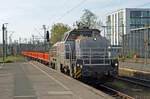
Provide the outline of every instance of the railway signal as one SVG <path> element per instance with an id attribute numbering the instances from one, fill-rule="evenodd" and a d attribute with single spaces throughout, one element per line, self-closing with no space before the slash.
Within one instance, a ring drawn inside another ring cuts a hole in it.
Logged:
<path id="1" fill-rule="evenodd" d="M 49 31 L 47 31 L 46 35 L 46 39 L 48 43 L 49 41 Z"/>

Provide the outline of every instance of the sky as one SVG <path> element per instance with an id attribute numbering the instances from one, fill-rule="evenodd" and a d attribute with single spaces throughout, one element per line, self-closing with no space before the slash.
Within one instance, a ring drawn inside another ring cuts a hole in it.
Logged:
<path id="1" fill-rule="evenodd" d="M 49 30 L 53 24 L 58 23 L 62 23 L 67 24 L 71 26 L 75 21 L 79 20 L 83 13 L 83 9 L 88 9 L 97 15 L 97 17 L 105 23 L 105 19 L 106 15 L 116 10 L 124 8 L 150 8 L 150 1 L 148 0 L 0 0 L 1 1 L 0 6 L 0 26 L 2 27 L 3 22 L 4 23 L 8 23 L 7 27 L 8 29 L 8 36 L 10 35 L 13 30 L 14 32 L 13 36 L 12 34 L 12 39 L 19 39 L 20 36 L 22 39 L 26 38 L 29 40 L 32 36 L 33 35 L 39 36 L 43 35 L 42 25 L 46 25 Z M 0 42 L 2 42 L 2 30 L 0 30 Z"/>

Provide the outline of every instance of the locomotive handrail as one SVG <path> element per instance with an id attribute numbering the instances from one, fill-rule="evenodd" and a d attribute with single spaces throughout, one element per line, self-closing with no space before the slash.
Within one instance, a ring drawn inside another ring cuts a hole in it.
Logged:
<path id="1" fill-rule="evenodd" d="M 103 53 L 109 53 L 104 51 L 103 52 L 101 51 L 102 52 L 96 51 L 92 51 L 91 49 L 92 55 L 94 53 L 98 54 L 97 53 L 105 54 Z M 81 53 L 86 53 L 87 54 L 88 52 L 88 55 L 90 51 L 85 51 Z M 65 53 L 70 53 L 72 51 L 65 51 Z"/>
<path id="2" fill-rule="evenodd" d="M 84 66 L 91 66 L 96 65 L 100 66 L 107 65 L 111 65 L 109 64 L 84 64 Z"/>
<path id="3" fill-rule="evenodd" d="M 92 58 L 92 60 L 105 59 L 103 58 Z M 84 60 L 88 60 L 90 58 L 84 58 Z M 106 60 L 109 59 L 108 60 L 112 58 L 105 58 Z"/>
<path id="4" fill-rule="evenodd" d="M 76 55 L 75 54 L 74 52 L 74 56 L 78 56 L 82 57 L 80 56 L 87 56 L 87 57 L 91 56 L 93 59 L 95 55 L 96 56 L 100 56 L 100 58 L 105 58 L 109 55 L 107 55 L 103 53 L 98 53 L 98 52 L 93 54 L 93 52 L 89 53 L 87 52 L 85 52 L 79 55 L 78 54 Z M 59 56 L 65 56 L 67 53 L 70 54 L 70 51 L 67 52 L 59 54 L 61 55 Z M 92 54 L 91 55 L 91 53 L 92 53 Z"/>
<path id="5" fill-rule="evenodd" d="M 64 44 L 68 46 L 68 50 L 61 51 L 59 47 L 58 53 L 54 48 L 54 51 L 52 52 L 56 52 L 56 55 L 59 55 L 61 59 L 65 57 L 67 58 L 68 56 L 69 61 L 70 59 L 70 63 L 71 65 L 72 61 L 76 61 L 77 59 L 81 59 L 83 60 L 83 64 L 86 64 L 85 61 L 89 63 L 87 64 L 97 64 L 98 62 L 99 66 L 101 64 L 107 64 L 109 63 L 110 65 L 110 57 L 109 59 L 107 48 L 103 48 L 99 47 L 91 48 L 89 47 L 83 48 L 80 50 L 75 50 L 75 52 L 72 51 L 71 46 L 70 44 Z M 98 61 L 94 63 L 91 61 L 94 61 L 96 60 Z M 67 57 L 66 56 L 67 54 Z"/>
<path id="6" fill-rule="evenodd" d="M 91 57 L 96 56 L 98 56 L 106 58 L 106 56 L 107 56 L 109 55 L 104 55 L 104 53 L 95 53 L 94 55 L 92 51 L 92 54 L 88 53 L 83 53 L 79 55 L 74 55 L 77 56 L 87 56 L 91 55 Z M 62 53 L 58 55 L 65 56 L 66 54 L 67 53 L 70 54 L 70 52 L 66 52 L 66 53 Z"/>

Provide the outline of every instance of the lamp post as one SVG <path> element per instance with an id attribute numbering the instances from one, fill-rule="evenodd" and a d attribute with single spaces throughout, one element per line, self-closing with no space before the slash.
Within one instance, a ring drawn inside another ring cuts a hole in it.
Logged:
<path id="1" fill-rule="evenodd" d="M 6 40 L 5 36 L 8 36 L 6 35 L 5 35 L 5 31 L 7 34 L 6 29 L 7 29 L 5 25 L 9 24 L 8 23 L 4 23 L 2 26 L 3 38 L 3 63 L 5 61 L 6 53 Z"/>

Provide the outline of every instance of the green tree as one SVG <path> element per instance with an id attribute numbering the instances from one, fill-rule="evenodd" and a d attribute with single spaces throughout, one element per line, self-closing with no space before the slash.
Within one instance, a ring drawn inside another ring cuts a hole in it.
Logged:
<path id="1" fill-rule="evenodd" d="M 51 32 L 51 39 L 50 39 L 52 43 L 57 43 L 55 42 L 61 41 L 62 37 L 64 34 L 66 32 L 70 30 L 70 27 L 68 25 L 61 23 L 56 23 L 58 24 L 54 24 L 52 27 Z"/>
<path id="2" fill-rule="evenodd" d="M 96 29 L 102 28 L 100 27 L 104 24 L 99 20 L 98 20 L 96 15 L 94 13 L 87 9 L 85 9 L 83 15 L 82 15 L 80 20 L 75 23 L 75 25 L 77 25 L 79 27 L 88 27 L 92 29 L 93 28 L 98 28 Z"/>

